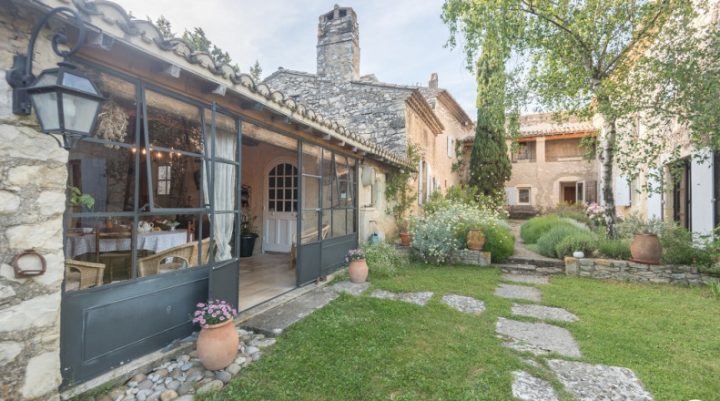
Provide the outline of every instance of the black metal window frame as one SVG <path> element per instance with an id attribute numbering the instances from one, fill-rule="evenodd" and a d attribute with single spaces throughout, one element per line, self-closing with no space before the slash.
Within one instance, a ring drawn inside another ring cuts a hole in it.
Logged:
<path id="1" fill-rule="evenodd" d="M 209 194 L 214 194 L 215 167 L 217 163 L 230 164 L 236 166 L 235 189 L 235 211 L 216 211 L 214 205 L 214 196 L 208 196 L 208 202 L 201 208 L 154 208 L 152 169 L 150 152 L 146 152 L 145 169 L 141 173 L 140 152 L 135 152 L 134 163 L 133 210 L 116 212 L 73 212 L 66 209 L 63 240 L 67 244 L 67 227 L 70 220 L 76 218 L 119 218 L 132 219 L 131 242 L 131 264 L 130 279 L 79 290 L 83 292 L 105 290 L 111 287 L 130 284 L 139 280 L 148 279 L 152 277 L 138 277 L 137 227 L 141 218 L 181 214 L 194 216 L 198 219 L 197 234 L 193 240 L 198 243 L 198 257 L 197 266 L 193 270 L 206 268 L 215 264 L 212 251 L 207 264 L 203 264 L 202 245 L 203 219 L 205 215 L 211 223 L 217 214 L 235 213 L 234 226 L 235 234 L 240 232 L 239 206 L 240 198 L 242 135 L 242 123 L 244 119 L 214 103 L 203 102 L 167 89 L 141 79 L 81 58 L 73 58 L 73 62 L 84 67 L 93 69 L 126 82 L 135 87 L 136 112 L 135 117 L 135 143 L 131 144 L 111 141 L 95 137 L 82 138 L 82 142 L 111 145 L 127 149 L 141 149 L 143 143 L 150 144 L 145 94 L 148 90 L 198 108 L 201 116 L 201 136 L 205 141 L 209 137 L 212 142 L 212 147 L 203 146 L 203 153 L 199 154 L 156 146 L 155 149 L 175 152 L 202 158 L 201 168 L 211 166 L 208 176 L 207 189 Z M 235 121 L 236 144 L 235 161 L 215 157 L 216 116 L 219 112 Z M 145 174 L 148 194 L 149 207 L 145 208 L 139 206 L 141 174 Z M 233 246 L 236 251 L 231 259 L 222 261 L 223 265 L 238 261 L 240 242 L 240 235 L 235 235 Z M 210 111 L 212 119 L 209 126 L 205 120 L 206 111 Z M 185 269 L 179 269 L 162 275 L 182 274 Z M 210 242 L 215 242 L 212 228 L 209 232 Z"/>

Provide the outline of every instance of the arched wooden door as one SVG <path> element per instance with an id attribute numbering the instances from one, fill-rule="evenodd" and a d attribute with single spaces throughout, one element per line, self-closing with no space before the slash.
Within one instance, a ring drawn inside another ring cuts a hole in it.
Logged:
<path id="1" fill-rule="evenodd" d="M 267 187 L 264 216 L 264 232 L 263 250 L 271 252 L 290 252 L 292 244 L 295 240 L 297 221 L 298 171 L 296 166 L 287 160 L 272 164 L 267 174 Z"/>

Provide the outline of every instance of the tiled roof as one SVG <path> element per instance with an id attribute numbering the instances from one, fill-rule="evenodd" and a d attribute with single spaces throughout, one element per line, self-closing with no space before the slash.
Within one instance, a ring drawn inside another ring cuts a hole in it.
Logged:
<path id="1" fill-rule="evenodd" d="M 199 66 L 206 70 L 202 77 L 220 82 L 230 90 L 250 99 L 262 102 L 265 106 L 321 132 L 333 136 L 369 154 L 382 161 L 399 166 L 410 166 L 406 158 L 356 135 L 334 121 L 325 117 L 278 91 L 273 91 L 264 83 L 256 83 L 250 75 L 235 72 L 229 64 L 216 65 L 208 53 L 193 51 L 189 44 L 181 38 L 165 39 L 158 28 L 150 21 L 132 18 L 119 4 L 106 0 L 29 0 L 42 8 L 63 6 L 77 9 L 85 18 L 87 23 L 114 37 L 116 40 L 142 46 L 142 50 L 156 56 L 170 56 L 172 61 L 193 71 L 198 71 L 194 67 Z M 112 34 L 118 27 L 123 35 Z"/>
<path id="2" fill-rule="evenodd" d="M 571 116 L 563 119 L 558 122 L 555 118 L 553 113 L 538 113 L 520 116 L 520 137 L 548 136 L 578 133 L 591 133 L 599 130 L 590 121 Z"/>

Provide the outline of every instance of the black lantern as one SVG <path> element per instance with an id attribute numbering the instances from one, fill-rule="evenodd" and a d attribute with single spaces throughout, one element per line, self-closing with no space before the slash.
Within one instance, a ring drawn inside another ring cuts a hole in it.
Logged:
<path id="1" fill-rule="evenodd" d="M 82 137 L 90 135 L 94 127 L 97 115 L 103 98 L 95 85 L 86 77 L 75 71 L 72 65 L 61 62 L 59 68 L 43 71 L 37 79 L 26 90 L 31 100 L 43 132 L 50 134 L 63 134 L 66 149 L 72 148 L 75 142 Z"/>
<path id="2" fill-rule="evenodd" d="M 49 134 L 61 134 L 63 138 L 62 148 L 71 149 L 79 139 L 92 133 L 103 98 L 94 83 L 76 70 L 74 66 L 64 61 L 59 63 L 57 68 L 45 70 L 36 79 L 32 73 L 32 59 L 36 40 L 41 29 L 54 14 L 67 13 L 72 15 L 78 28 L 78 40 L 71 50 L 60 50 L 58 45 L 67 43 L 67 37 L 61 33 L 55 33 L 52 39 L 52 46 L 55 53 L 65 58 L 73 54 L 85 43 L 85 27 L 84 22 L 76 11 L 66 7 L 59 7 L 49 11 L 33 28 L 26 55 L 15 56 L 13 68 L 9 72 L 6 79 L 14 89 L 13 98 L 13 110 L 15 114 L 29 115 L 34 107 L 43 132 Z"/>

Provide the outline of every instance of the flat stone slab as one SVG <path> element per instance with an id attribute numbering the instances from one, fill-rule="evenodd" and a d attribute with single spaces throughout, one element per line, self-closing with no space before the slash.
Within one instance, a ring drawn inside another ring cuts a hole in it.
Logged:
<path id="1" fill-rule="evenodd" d="M 395 293 L 383 290 L 376 290 L 370 294 L 370 297 L 381 299 L 399 300 L 400 301 L 411 303 L 423 306 L 425 306 L 430 299 L 433 295 L 433 292 L 400 293 Z"/>
<path id="2" fill-rule="evenodd" d="M 530 352 L 536 355 L 543 355 L 554 353 L 568 357 L 580 357 L 581 353 L 576 342 L 568 330 L 563 328 L 543 323 L 531 323 L 512 320 L 511 319 L 499 318 L 496 327 L 496 332 L 502 336 L 510 340 L 502 345 L 504 345 L 515 350 L 525 352 Z"/>
<path id="3" fill-rule="evenodd" d="M 346 293 L 350 295 L 357 296 L 361 294 L 369 288 L 370 284 L 369 282 L 359 283 L 353 283 L 350 281 L 344 281 L 331 285 L 331 289 L 339 293 Z"/>
<path id="4" fill-rule="evenodd" d="M 564 309 L 555 307 L 550 307 L 541 305 L 519 304 L 514 304 L 511 309 L 512 314 L 515 315 L 529 317 L 546 320 L 554 320 L 572 322 L 580 320 L 577 316 Z"/>
<path id="5" fill-rule="evenodd" d="M 550 383 L 531 375 L 524 371 L 512 371 L 513 378 L 512 389 L 513 397 L 523 401 L 558 401 L 558 397 L 557 394 Z"/>
<path id="6" fill-rule="evenodd" d="M 273 308 L 258 315 L 241 324 L 242 328 L 270 336 L 275 336 L 279 335 L 287 328 L 293 324 L 301 320 L 315 311 L 325 306 L 330 302 L 338 297 L 338 293 L 327 287 L 323 287 L 311 291 L 277 307 Z"/>
<path id="7" fill-rule="evenodd" d="M 536 288 L 532 287 L 508 284 L 500 284 L 499 286 L 495 291 L 495 295 L 503 298 L 516 299 L 521 299 L 536 302 L 541 302 L 541 292 Z"/>
<path id="8" fill-rule="evenodd" d="M 453 294 L 448 294 L 443 296 L 442 301 L 444 303 L 450 307 L 464 313 L 475 314 L 480 314 L 485 310 L 485 306 L 484 302 L 471 297 Z"/>
<path id="9" fill-rule="evenodd" d="M 560 360 L 549 360 L 548 364 L 555 373 L 567 391 L 579 401 L 612 400 L 635 401 L 653 401 L 651 394 L 645 390 L 641 382 L 631 369 L 604 365 L 594 365 L 585 363 Z"/>
<path id="10" fill-rule="evenodd" d="M 502 279 L 508 281 L 517 283 L 538 284 L 549 284 L 549 278 L 546 276 L 527 274 L 520 274 L 506 273 L 502 275 Z"/>

